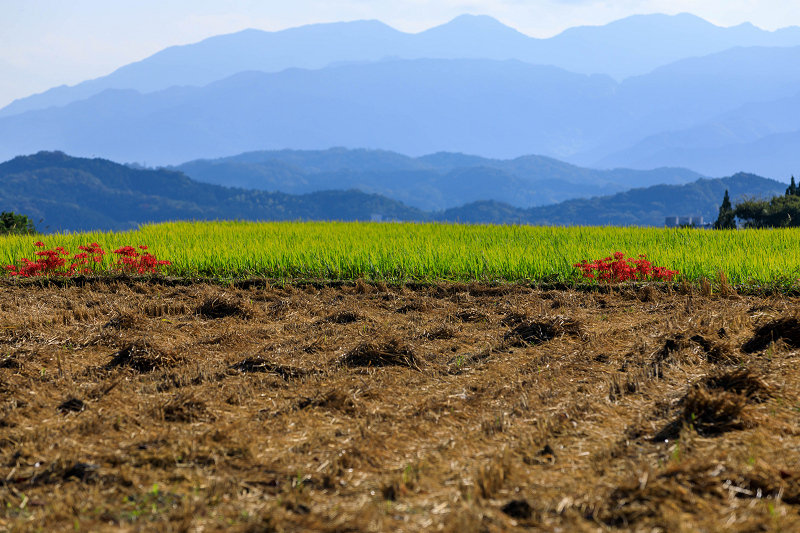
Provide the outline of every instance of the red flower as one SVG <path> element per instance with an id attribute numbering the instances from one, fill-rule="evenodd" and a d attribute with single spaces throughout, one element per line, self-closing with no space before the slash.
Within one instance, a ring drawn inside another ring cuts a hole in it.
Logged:
<path id="1" fill-rule="evenodd" d="M 106 253 L 98 243 L 91 244 L 77 247 L 82 251 L 69 258 L 70 253 L 63 247 L 42 250 L 35 252 L 36 260 L 32 261 L 26 258 L 20 260 L 21 266 L 9 265 L 2 268 L 11 276 L 29 277 L 36 276 L 71 276 L 77 273 L 85 274 L 94 271 L 86 265 L 102 263 L 102 258 Z M 146 251 L 142 256 L 133 246 L 126 246 L 113 251 L 120 256 L 115 266 L 126 272 L 133 273 L 156 273 L 159 266 L 171 265 L 170 261 L 160 261 L 153 255 Z M 44 247 L 44 243 L 38 242 L 33 244 L 38 248 Z M 147 245 L 139 245 L 138 249 L 147 250 Z"/>
<path id="2" fill-rule="evenodd" d="M 599 279 L 605 281 L 613 281 L 620 282 L 632 280 L 642 281 L 650 279 L 669 281 L 679 272 L 660 267 L 653 267 L 652 263 L 647 260 L 645 255 L 639 255 L 639 259 L 626 258 L 622 252 L 615 252 L 613 256 L 591 262 L 585 261 L 572 265 L 582 272 L 583 276 L 588 279 Z"/>

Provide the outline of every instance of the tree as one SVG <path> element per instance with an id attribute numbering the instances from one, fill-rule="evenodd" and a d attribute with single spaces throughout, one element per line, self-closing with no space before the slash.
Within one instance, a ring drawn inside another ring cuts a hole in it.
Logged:
<path id="1" fill-rule="evenodd" d="M 792 175 L 790 184 L 786 191 L 786 196 L 800 196 L 800 188 L 798 188 L 795 182 L 794 176 Z"/>
<path id="2" fill-rule="evenodd" d="M 744 222 L 746 228 L 775 228 L 800 226 L 800 196 L 791 195 L 789 196 L 777 196 L 768 200 L 762 199 L 751 199 L 736 204 L 734 215 Z"/>
<path id="3" fill-rule="evenodd" d="M 728 190 L 726 189 L 722 203 L 719 209 L 719 213 L 718 218 L 714 225 L 715 229 L 736 229 L 735 214 L 730 201 Z"/>
<path id="4" fill-rule="evenodd" d="M 0 215 L 0 235 L 5 234 L 37 234 L 33 221 L 26 216 L 12 212 L 3 212 Z"/>

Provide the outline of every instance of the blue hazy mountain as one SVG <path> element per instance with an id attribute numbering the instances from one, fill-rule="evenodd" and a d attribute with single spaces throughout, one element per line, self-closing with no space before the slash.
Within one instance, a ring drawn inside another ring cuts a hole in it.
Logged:
<path id="1" fill-rule="evenodd" d="M 800 60 L 800 47 L 780 48 L 737 48 L 700 58 L 685 59 L 657 69 L 648 75 L 629 78 L 621 84 L 615 96 L 625 107 L 631 119 L 623 131 L 615 132 L 604 141 L 586 151 L 568 156 L 569 161 L 579 165 L 596 166 L 627 165 L 626 160 L 604 159 L 612 154 L 625 150 L 654 135 L 671 133 L 706 125 L 719 117 L 747 105 L 778 100 L 769 111 L 763 107 L 764 132 L 800 129 L 800 114 L 794 112 L 796 106 L 791 100 L 800 88 L 800 81 L 789 67 Z M 714 171 L 712 175 L 729 174 L 724 171 Z M 696 138 L 702 145 L 709 140 Z"/>
<path id="2" fill-rule="evenodd" d="M 734 169 L 739 169 L 745 172 L 771 176 L 787 181 L 791 175 L 800 176 L 800 160 L 798 156 L 800 149 L 800 128 L 794 131 L 769 134 L 749 142 L 735 142 L 711 147 L 693 146 L 684 143 L 680 146 L 669 147 L 648 155 L 625 158 L 620 156 L 614 159 L 615 163 L 628 165 L 638 168 L 675 164 L 680 164 L 702 172 L 706 175 L 722 176 Z M 636 153 L 632 148 L 622 155 L 632 155 Z M 718 137 L 724 137 L 725 132 L 721 132 Z"/>
<path id="3" fill-rule="evenodd" d="M 619 80 L 632 76 L 648 73 L 657 68 L 686 58 L 703 56 L 738 47 L 769 46 L 799 46 L 797 40 L 800 36 L 800 27 L 790 27 L 771 32 L 762 30 L 748 23 L 728 28 L 718 27 L 694 15 L 684 13 L 672 16 L 660 14 L 637 15 L 615 21 L 603 26 L 588 26 L 572 28 L 542 42 L 543 54 L 550 58 L 550 63 L 572 71 L 584 73 L 605 73 Z"/>
<path id="4" fill-rule="evenodd" d="M 705 123 L 687 129 L 663 132 L 647 137 L 630 147 L 605 157 L 592 165 L 611 168 L 619 166 L 634 168 L 650 168 L 673 165 L 688 166 L 708 175 L 728 175 L 736 169 L 761 175 L 780 176 L 784 177 L 798 172 L 797 159 L 789 154 L 792 135 L 800 129 L 800 92 L 791 97 L 768 101 L 752 102 L 718 116 Z"/>
<path id="5" fill-rule="evenodd" d="M 596 102 L 614 93 L 618 84 L 609 77 L 578 75 L 553 67 L 531 65 L 517 61 L 427 60 L 393 61 L 332 67 L 319 70 L 288 69 L 279 73 L 245 72 L 202 87 L 178 87 L 144 95 L 132 90 L 107 90 L 88 99 L 57 108 L 29 112 L 0 119 L 0 159 L 43 150 L 60 150 L 80 156 L 100 156 L 119 161 L 135 161 L 161 165 L 265 149 L 323 149 L 333 146 L 380 148 L 418 156 L 443 150 L 506 157 L 538 152 L 549 154 L 571 153 L 605 133 L 619 111 L 612 99 L 599 108 Z"/>
<path id="6" fill-rule="evenodd" d="M 703 56 L 739 46 L 800 46 L 800 28 L 792 27 L 770 32 L 745 24 L 729 28 L 719 27 L 693 15 L 683 14 L 672 16 L 656 14 L 632 16 L 603 26 L 575 27 L 548 39 L 531 38 L 487 16 L 463 15 L 446 24 L 415 34 L 403 33 L 375 20 L 303 26 L 276 32 L 249 30 L 210 38 L 194 44 L 170 47 L 143 60 L 122 67 L 108 75 L 70 87 L 62 86 L 14 102 L 0 111 L 0 116 L 8 116 L 30 110 L 59 106 L 88 98 L 108 89 L 132 89 L 146 94 L 176 86 L 203 86 L 243 71 L 279 72 L 288 68 L 319 69 L 332 64 L 378 61 L 385 58 L 419 59 L 424 58 L 454 59 L 471 58 L 502 60 L 514 59 L 534 64 L 551 65 L 580 74 L 606 74 L 619 81 L 630 76 L 640 75 L 683 58 Z"/>
<path id="7" fill-rule="evenodd" d="M 8 102 L 14 95 L 18 94 L 19 87 L 32 84 L 41 87 L 46 87 L 52 84 L 52 80 L 46 80 L 42 74 L 32 72 L 28 69 L 21 68 L 0 59 L 0 102 Z"/>
<path id="8" fill-rule="evenodd" d="M 290 148 L 312 150 L 341 146 L 391 150 L 417 156 L 440 151 L 473 153 L 503 160 L 533 153 L 588 165 L 632 146 L 653 135 L 695 127 L 752 102 L 776 101 L 794 96 L 800 86 L 800 70 L 786 66 L 800 64 L 800 47 L 738 48 L 700 58 L 686 59 L 619 83 L 607 76 L 574 74 L 555 67 L 533 65 L 514 60 L 400 60 L 345 65 L 317 70 L 290 69 L 278 73 L 244 72 L 203 87 L 176 87 L 145 95 L 132 90 L 110 90 L 63 107 L 28 112 L 0 119 L 0 159 L 43 150 L 63 150 L 78 155 L 162 165 L 258 150 Z M 790 111 L 776 128 L 784 132 L 800 119 Z M 703 174 L 720 175 L 713 169 L 704 169 Z"/>
<path id="9" fill-rule="evenodd" d="M 648 171 L 635 171 L 620 169 L 609 171 L 581 168 L 550 158 L 538 156 L 526 156 L 510 160 L 491 159 L 456 153 L 440 153 L 414 158 L 388 151 L 334 148 L 322 151 L 303 151 L 291 150 L 254 152 L 215 160 L 196 160 L 174 167 L 196 181 L 232 187 L 297 194 L 302 194 L 334 188 L 355 189 L 385 196 L 422 210 L 437 211 L 481 200 L 495 200 L 519 207 L 527 207 L 557 203 L 570 198 L 599 196 L 662 183 L 681 184 L 697 180 L 701 176 L 689 170 L 666 168 Z"/>

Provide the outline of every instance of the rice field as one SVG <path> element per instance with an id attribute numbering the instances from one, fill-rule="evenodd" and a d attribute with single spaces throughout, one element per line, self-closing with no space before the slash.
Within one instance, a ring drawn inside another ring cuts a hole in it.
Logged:
<path id="1" fill-rule="evenodd" d="M 653 264 L 680 271 L 682 279 L 717 278 L 722 271 L 732 284 L 794 285 L 800 275 L 800 229 L 720 231 L 649 228 L 498 226 L 482 225 L 308 222 L 181 222 L 145 225 L 137 231 L 116 233 L 55 234 L 36 237 L 0 237 L 0 264 L 10 264 L 34 253 L 33 241 L 42 240 L 49 249 L 61 245 L 74 254 L 79 245 L 97 242 L 107 251 L 123 246 L 145 244 L 156 257 L 173 262 L 164 272 L 169 275 L 215 277 L 265 277 L 281 279 L 314 279 L 344 280 L 360 278 L 382 280 L 518 281 L 522 280 L 571 281 L 578 278 L 573 263 L 602 258 L 619 251 L 633 258 L 644 253 Z"/>

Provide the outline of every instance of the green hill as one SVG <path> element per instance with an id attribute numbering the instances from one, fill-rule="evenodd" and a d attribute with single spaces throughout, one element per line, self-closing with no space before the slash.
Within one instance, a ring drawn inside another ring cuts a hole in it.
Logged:
<path id="1" fill-rule="evenodd" d="M 494 200 L 522 208 L 552 204 L 571 199 L 605 195 L 663 183 L 680 184 L 691 182 L 703 176 L 689 170 L 676 168 L 662 168 L 648 171 L 626 169 L 600 170 L 583 168 L 548 157 L 531 155 L 508 160 L 494 159 L 457 153 L 441 152 L 417 158 L 383 150 L 332 148 L 327 150 L 286 150 L 249 152 L 234 156 L 211 160 L 194 160 L 173 168 L 201 182 L 260 190 L 300 194 L 333 188 L 357 188 L 366 192 L 381 194 L 422 210 L 438 211 L 481 200 Z"/>
<path id="2" fill-rule="evenodd" d="M 35 155 L 18 157 L 0 165 L 0 210 L 25 214 L 35 221 L 40 231 L 122 230 L 135 228 L 141 223 L 174 220 L 215 220 L 222 219 L 271 220 L 370 220 L 375 214 L 386 220 L 419 221 L 457 221 L 468 223 L 567 225 L 664 225 L 664 216 L 703 215 L 709 222 L 714 220 L 726 188 L 734 202 L 744 197 L 763 197 L 784 193 L 785 184 L 748 174 L 741 174 L 721 179 L 701 179 L 685 185 L 659 185 L 596 198 L 571 200 L 556 204 L 525 209 L 494 201 L 478 201 L 442 211 L 423 211 L 384 196 L 353 190 L 329 190 L 297 195 L 233 188 L 197 182 L 177 171 L 137 169 L 101 159 L 74 158 L 59 152 L 41 152 Z"/>
<path id="3" fill-rule="evenodd" d="M 188 219 L 201 220 L 229 219 L 278 220 L 312 219 L 317 220 L 369 220 L 374 212 L 386 217 L 407 220 L 420 220 L 428 218 L 425 213 L 384 197 L 355 191 L 323 191 L 302 195 L 294 195 L 230 188 L 197 182 L 178 172 L 166 170 L 138 170 L 103 159 L 74 158 L 59 152 L 41 152 L 35 155 L 18 157 L 0 165 L 0 210 L 23 213 L 38 222 L 37 227 L 43 231 L 121 230 L 135 228 L 141 223 Z"/>
<path id="4" fill-rule="evenodd" d="M 780 182 L 745 173 L 740 173 L 731 177 L 718 179 L 701 179 L 685 185 L 660 185 L 632 190 L 610 196 L 570 200 L 558 204 L 527 209 L 520 209 L 498 202 L 479 202 L 448 210 L 437 217 L 444 220 L 478 223 L 519 223 L 545 225 L 624 225 L 663 226 L 665 216 L 700 215 L 710 222 L 716 219 L 725 190 L 729 191 L 731 199 L 735 202 L 746 197 L 765 197 L 784 193 L 786 185 Z"/>

